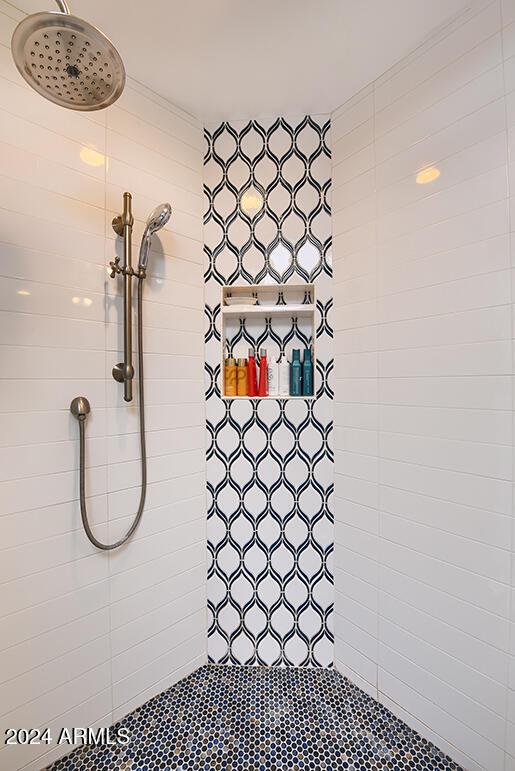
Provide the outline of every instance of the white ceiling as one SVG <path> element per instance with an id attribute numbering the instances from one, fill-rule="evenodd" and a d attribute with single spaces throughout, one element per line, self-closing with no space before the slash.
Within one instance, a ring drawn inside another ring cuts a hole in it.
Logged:
<path id="1" fill-rule="evenodd" d="M 128 74 L 190 113 L 205 121 L 291 114 L 325 113 L 334 109 L 416 47 L 431 31 L 469 6 L 473 0 L 254 0 L 110 0 L 69 0 L 72 12 L 99 26 L 114 42 L 124 59 Z M 55 6 L 51 0 L 13 0 L 24 11 L 50 10 Z"/>

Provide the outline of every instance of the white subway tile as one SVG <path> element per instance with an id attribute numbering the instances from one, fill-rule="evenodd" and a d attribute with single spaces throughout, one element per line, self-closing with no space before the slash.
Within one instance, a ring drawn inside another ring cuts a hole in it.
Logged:
<path id="1" fill-rule="evenodd" d="M 383 566 L 380 571 L 380 580 L 381 592 L 378 606 L 383 607 L 384 601 L 383 594 L 388 593 L 428 614 L 477 638 L 481 641 L 502 651 L 506 650 L 508 630 L 508 625 L 506 619 L 502 618 L 447 594 L 443 592 Z"/>
<path id="2" fill-rule="evenodd" d="M 342 160 L 354 155 L 369 145 L 373 142 L 374 132 L 374 124 L 371 118 L 353 128 L 338 140 L 333 137 L 332 148 L 335 156 Z"/>
<path id="3" fill-rule="evenodd" d="M 500 24 L 498 3 L 493 3 L 448 34 L 444 35 L 440 41 L 436 42 L 420 52 L 416 51 L 410 61 L 408 66 L 402 66 L 399 72 L 379 83 L 375 89 L 376 109 L 380 110 L 404 94 L 411 91 L 416 95 L 422 88 L 427 79 L 461 57 L 470 50 L 474 50 L 478 43 L 498 31 Z"/>
<path id="4" fill-rule="evenodd" d="M 337 143 L 347 134 L 371 118 L 373 114 L 374 106 L 373 95 L 370 88 L 368 92 L 362 93 L 361 98 L 352 101 L 341 109 L 333 113 L 331 125 L 332 143 L 334 149 Z"/>
<path id="5" fill-rule="evenodd" d="M 481 37 L 469 41 L 470 48 L 456 59 L 456 52 L 449 48 L 449 39 L 445 42 L 453 59 L 446 67 L 444 62 L 439 62 L 438 71 L 427 78 L 415 89 L 411 89 L 386 105 L 383 109 L 379 109 L 375 116 L 377 136 L 381 136 L 420 112 L 429 108 L 447 96 L 457 91 L 473 80 L 500 63 L 501 59 L 501 40 L 498 31 L 498 21 L 488 18 L 489 25 L 480 32 Z M 404 69 L 402 74 L 411 77 L 415 75 L 416 68 L 410 67 Z M 377 89 L 376 100 L 381 104 L 381 89 Z M 393 85 L 391 80 L 389 86 Z"/>
<path id="6" fill-rule="evenodd" d="M 367 582 L 377 587 L 378 581 L 378 565 L 373 555 L 370 559 L 364 554 L 360 554 L 359 551 L 354 551 L 337 542 L 335 537 L 335 553 L 337 556 L 337 562 L 341 569 L 341 577 L 347 574 L 358 577 Z"/>
<path id="7" fill-rule="evenodd" d="M 381 510 L 404 517 L 409 522 L 435 527 L 445 532 L 470 538 L 479 543 L 505 548 L 509 542 L 511 523 L 511 517 L 472 507 L 463 506 L 447 501 L 444 509 L 439 499 L 430 497 L 383 485 L 380 492 L 380 500 Z"/>
<path id="8" fill-rule="evenodd" d="M 490 590 L 494 596 L 492 603 L 491 610 L 505 616 L 508 614 L 510 570 L 510 552 L 506 549 L 501 549 L 469 539 L 464 535 L 454 535 L 434 527 L 411 522 L 405 518 L 385 513 L 381 513 L 381 535 L 385 540 L 405 547 L 447 563 L 455 568 L 462 568 L 506 585 L 497 587 L 491 585 Z M 494 595 L 500 595 L 502 602 L 498 604 Z M 452 592 L 452 583 L 448 590 Z M 470 599 L 474 599 L 473 594 Z"/>
<path id="9" fill-rule="evenodd" d="M 52 137 L 48 136 L 47 131 L 55 134 L 55 139 L 62 137 L 64 146 L 70 140 L 83 146 L 95 148 L 100 152 L 104 152 L 105 142 L 105 114 L 97 113 L 94 118 L 71 110 L 65 113 L 60 107 L 46 100 L 36 98 L 21 79 L 12 59 L 10 49 L 2 47 L 0 51 L 0 91 L 2 95 L 3 113 L 8 118 L 12 114 L 38 127 L 39 145 L 51 148 L 56 146 Z M 84 171 L 93 168 L 81 162 Z M 54 158 L 60 158 L 57 151 Z"/>
<path id="10" fill-rule="evenodd" d="M 336 188 L 373 168 L 374 164 L 374 146 L 371 144 L 352 155 L 335 161 L 332 172 L 333 174 L 333 183 Z"/>
<path id="11" fill-rule="evenodd" d="M 198 123 L 140 86 L 129 82 L 120 102 L 110 111 L 93 115 L 65 111 L 34 94 L 20 79 L 7 47 L 18 11 L 3 3 L 0 90 L 4 111 L 0 132 L 0 156 L 4 178 L 0 200 L 0 313 L 4 379 L 0 381 L 0 549 L 0 625 L 3 720 L 18 725 L 50 725 L 56 733 L 63 725 L 109 724 L 205 661 L 205 506 L 203 376 L 202 130 Z M 110 371 L 121 355 L 121 281 L 108 281 L 106 263 L 121 251 L 110 221 L 119 210 L 124 189 L 134 193 L 134 245 L 140 241 L 148 214 L 162 199 L 172 202 L 173 219 L 154 241 L 144 296 L 145 354 L 148 375 L 147 412 L 150 484 L 143 520 L 129 550 L 118 555 L 97 551 L 89 542 L 82 528 L 78 496 L 78 430 L 68 408 L 72 397 L 84 392 L 93 407 L 87 423 L 86 503 L 92 528 L 99 539 L 108 541 L 125 532 L 132 522 L 139 493 L 139 451 L 137 404 L 126 405 Z M 147 668 L 139 660 L 129 683 L 120 686 L 114 715 L 111 671 L 113 654 L 156 639 L 166 629 L 168 645 Z M 21 766 L 37 769 L 64 752 L 25 747 L 15 755 Z M 182 621 L 195 610 L 194 623 L 189 626 L 182 649 L 176 649 Z M 80 156 L 85 147 L 99 152 L 99 166 L 88 165 Z M 7 754 L 0 749 L 2 768 Z"/>
<path id="12" fill-rule="evenodd" d="M 176 683 L 189 675 L 201 666 L 207 663 L 207 658 L 206 651 L 202 649 L 200 642 L 202 638 L 200 636 L 195 639 L 195 650 L 200 650 L 199 654 L 178 667 L 171 670 L 163 677 L 144 690 L 139 692 L 129 700 L 113 710 L 113 720 L 118 720 L 128 714 L 136 708 L 140 706 L 150 699 L 166 690 Z"/>
<path id="13" fill-rule="evenodd" d="M 396 376 L 380 380 L 380 392 L 381 404 L 387 404 L 455 408 L 463 408 L 511 411 L 511 377 L 507 375 L 501 376 L 487 375 L 468 378 L 447 376 L 434 378 L 400 377 Z"/>
<path id="14" fill-rule="evenodd" d="M 183 655 L 189 658 L 199 655 L 206 641 L 195 640 L 205 628 L 205 612 L 202 610 L 190 615 L 123 653 L 113 657 L 113 702 L 116 707 L 141 690 L 172 671 L 181 662 Z"/>
<path id="15" fill-rule="evenodd" d="M 379 242 L 401 237 L 412 231 L 417 231 L 442 221 L 463 215 L 468 211 L 482 207 L 506 198 L 507 190 L 505 164 L 501 166 L 504 149 L 501 142 L 496 142 L 496 152 L 490 162 L 501 162 L 496 168 L 461 182 L 448 189 L 437 190 L 432 195 L 384 215 L 379 215 L 377 221 L 377 234 Z M 399 197 L 396 203 L 400 203 Z"/>
<path id="16" fill-rule="evenodd" d="M 124 102 L 118 102 L 108 113 L 108 125 L 109 129 L 129 138 L 148 148 L 158 152 L 168 158 L 189 167 L 198 172 L 202 162 L 201 150 L 178 138 L 169 130 L 171 126 L 164 130 L 148 121 L 146 113 L 139 114 L 127 112 L 120 106 Z"/>
<path id="17" fill-rule="evenodd" d="M 463 214 L 412 231 L 398 238 L 378 243 L 377 255 L 378 265 L 409 259 L 417 259 L 441 252 L 454 250 L 458 247 L 495 237 L 509 232 L 508 211 L 508 203 L 505 199 Z"/>
<path id="18" fill-rule="evenodd" d="M 336 654 L 334 664 L 335 669 L 348 679 L 352 683 L 357 686 L 363 691 L 373 698 L 377 700 L 377 689 L 375 684 L 376 680 L 375 673 L 374 674 L 374 684 L 368 682 L 361 676 L 340 660 Z"/>
<path id="19" fill-rule="evenodd" d="M 450 125 L 461 118 L 478 110 L 486 104 L 499 98 L 503 95 L 504 90 L 502 65 L 492 62 L 492 68 L 457 90 L 418 113 L 384 135 L 376 138 L 375 145 L 376 159 L 380 163 L 385 160 Z"/>
<path id="20" fill-rule="evenodd" d="M 339 484 L 336 489 L 335 513 L 335 517 L 337 521 L 368 532 L 377 535 L 379 531 L 379 512 L 374 508 L 365 506 L 355 502 L 350 501 L 340 498 Z M 344 565 L 336 565 L 335 569 L 344 567 Z"/>
<path id="21" fill-rule="evenodd" d="M 409 319 L 381 324 L 378 328 L 378 342 L 380 350 L 409 349 L 427 346 L 505 340 L 511 338 L 511 308 L 508 304 L 445 314 L 415 319 Z"/>
<path id="22" fill-rule="evenodd" d="M 76 648 L 18 677 L 10 679 L 0 686 L 0 696 L 2 705 L 8 705 L 10 711 L 18 709 L 28 702 L 40 697 L 50 690 L 72 681 L 87 672 L 101 665 L 109 660 L 110 656 L 109 636 L 105 634 L 87 642 L 77 640 Z"/>
<path id="23" fill-rule="evenodd" d="M 382 483 L 395 487 L 468 506 L 475 506 L 502 514 L 509 515 L 511 508 L 512 498 L 510 482 L 462 473 L 450 470 L 438 469 L 407 462 L 380 459 L 380 476 Z"/>
<path id="24" fill-rule="evenodd" d="M 129 138 L 114 131 L 108 127 L 106 142 L 107 156 L 131 164 L 135 171 L 139 169 L 153 174 L 162 179 L 173 179 L 175 184 L 189 192 L 198 192 L 202 182 L 202 178 L 199 168 L 192 169 L 162 155 L 156 150 L 141 146 L 133 138 Z"/>
<path id="25" fill-rule="evenodd" d="M 427 436 L 418 436 L 403 434 L 381 432 L 379 438 L 382 458 L 404 461 L 437 468 L 443 468 L 505 480 L 511 480 L 511 446 L 468 441 L 464 442 Z"/>
<path id="26" fill-rule="evenodd" d="M 503 27 L 504 26 L 508 25 L 515 21 L 515 9 L 513 5 L 512 0 L 501 0 L 501 15 Z"/>
<path id="27" fill-rule="evenodd" d="M 421 347 L 405 350 L 379 351 L 379 373 L 381 378 L 396 377 L 445 377 L 468 376 L 506 375 L 510 372 L 511 346 L 507 341 L 491 341 L 493 342 L 470 343 L 458 345 L 438 346 L 425 348 Z"/>
<path id="28" fill-rule="evenodd" d="M 467 747 L 470 753 L 483 767 L 496 771 L 502 771 L 504 762 L 504 751 L 469 728 L 451 713 L 447 712 L 440 706 L 413 690 L 401 680 L 393 676 L 380 667 L 379 672 L 378 688 L 395 702 L 403 704 L 411 714 L 419 715 L 423 722 L 452 744 L 461 747 Z"/>
<path id="29" fill-rule="evenodd" d="M 346 666 L 371 686 L 375 686 L 377 679 L 377 667 L 376 663 L 364 655 L 362 651 L 355 648 L 344 640 L 343 636 L 338 636 L 335 642 L 335 657 L 345 663 Z"/>
<path id="30" fill-rule="evenodd" d="M 403 708 L 396 702 L 380 691 L 378 693 L 377 700 L 391 712 L 423 737 L 439 748 L 443 752 L 469 771 L 483 771 L 481 766 L 439 734 L 432 730 L 423 722 L 419 720 L 412 714 Z"/>
<path id="31" fill-rule="evenodd" d="M 409 605 L 393 596 L 384 594 L 380 599 L 380 608 L 379 635 L 381 640 L 400 652 L 416 661 L 425 662 L 432 671 L 500 715 L 504 712 L 506 693 L 506 680 L 507 662 L 505 653 L 430 614 L 419 608 Z"/>
<path id="32" fill-rule="evenodd" d="M 416 210 L 424 209 L 424 214 L 428 214 L 435 205 L 437 194 L 439 198 L 454 201 L 456 192 L 459 196 L 465 180 L 467 190 L 473 186 L 475 178 L 482 174 L 506 164 L 506 136 L 504 131 L 500 131 L 494 135 L 457 153 L 446 158 L 438 163 L 439 176 L 428 184 L 417 184 L 417 177 L 413 175 L 382 188 L 376 195 L 378 218 L 404 207 L 409 207 L 403 210 L 405 217 Z M 504 186 L 497 184 L 499 198 Z M 478 185 L 482 194 L 484 185 Z M 442 195 L 447 189 L 448 195 Z M 474 197 L 474 206 L 478 202 Z M 451 209 L 446 213 L 451 216 Z"/>
<path id="33" fill-rule="evenodd" d="M 195 119 L 176 108 L 168 102 L 159 98 L 155 93 L 146 90 L 129 81 L 117 104 L 132 115 L 140 118 L 168 133 L 173 137 L 189 145 L 201 153 L 203 146 L 202 126 Z M 200 161 L 196 168 L 202 167 Z"/>
<path id="34" fill-rule="evenodd" d="M 500 97 L 449 125 L 423 139 L 414 145 L 403 149 L 396 155 L 378 164 L 375 168 L 376 183 L 378 191 L 386 187 L 406 178 L 414 180 L 417 172 L 431 165 L 436 165 L 465 150 L 505 130 L 505 99 Z"/>
<path id="35" fill-rule="evenodd" d="M 394 538 L 389 541 L 387 536 L 381 543 L 381 561 L 384 566 L 458 598 L 501 616 L 506 616 L 509 591 L 507 586 L 494 579 L 479 575 L 479 570 L 474 572 L 446 560 L 442 561 L 438 553 L 437 544 L 421 548 L 412 542 L 407 534 L 406 538 Z M 386 515 L 381 514 L 381 523 Z M 445 539 L 440 535 L 440 542 Z M 460 565 L 465 564 L 463 558 Z"/>
<path id="36" fill-rule="evenodd" d="M 41 189 L 27 183 L 3 176 L 0 187 L 0 207 L 6 211 L 24 215 L 25 221 L 30 217 L 33 221 L 43 220 L 50 223 L 72 227 L 76 230 L 75 237 L 78 237 L 79 232 L 84 232 L 99 236 L 104 233 L 104 215 L 102 209 L 73 199 L 62 194 Z"/>
<path id="37" fill-rule="evenodd" d="M 378 661 L 380 667 L 415 690 L 451 714 L 458 716 L 463 723 L 499 748 L 503 747 L 505 726 L 503 718 L 487 709 L 478 702 L 466 696 L 443 679 L 435 676 L 423 666 L 409 660 L 387 645 L 380 643 Z"/>
<path id="38" fill-rule="evenodd" d="M 110 678 L 110 663 L 106 662 L 55 688 L 29 703 L 7 713 L 1 719 L 1 729 L 4 734 L 5 729 L 10 726 L 23 725 L 24 721 L 28 721 L 26 725 L 37 726 L 46 726 L 51 725 L 55 729 L 56 724 L 66 725 L 66 714 L 74 715 L 74 709 L 103 691 Z M 97 714 L 94 718 L 99 719 L 102 714 Z M 60 722 L 53 720 L 60 716 Z"/>

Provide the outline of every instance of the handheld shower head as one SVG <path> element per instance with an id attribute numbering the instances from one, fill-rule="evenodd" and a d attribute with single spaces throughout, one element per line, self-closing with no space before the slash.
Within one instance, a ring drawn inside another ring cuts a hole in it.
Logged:
<path id="1" fill-rule="evenodd" d="M 169 220 L 172 212 L 171 207 L 169 203 L 163 203 L 155 208 L 148 217 L 140 248 L 138 269 L 146 270 L 148 265 L 148 257 L 153 234 L 165 226 Z"/>

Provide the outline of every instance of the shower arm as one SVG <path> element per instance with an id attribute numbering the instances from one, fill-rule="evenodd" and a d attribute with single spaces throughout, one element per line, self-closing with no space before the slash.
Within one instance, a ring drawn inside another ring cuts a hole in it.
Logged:
<path id="1" fill-rule="evenodd" d="M 123 196 L 123 213 L 113 219 L 112 225 L 116 234 L 123 237 L 123 250 L 124 258 L 123 267 L 119 266 L 120 258 L 116 257 L 114 262 L 110 262 L 112 279 L 119 273 L 123 273 L 124 283 L 124 361 L 117 364 L 113 367 L 112 374 L 116 381 L 124 384 L 124 400 L 128 402 L 132 401 L 133 395 L 132 381 L 134 374 L 134 368 L 132 364 L 132 279 L 135 273 L 132 267 L 132 231 L 134 220 L 132 213 L 132 195 L 126 191 Z"/>
<path id="2" fill-rule="evenodd" d="M 56 0 L 56 3 L 58 7 L 60 12 L 64 14 L 70 15 L 70 10 L 68 5 L 67 4 L 64 0 Z"/>

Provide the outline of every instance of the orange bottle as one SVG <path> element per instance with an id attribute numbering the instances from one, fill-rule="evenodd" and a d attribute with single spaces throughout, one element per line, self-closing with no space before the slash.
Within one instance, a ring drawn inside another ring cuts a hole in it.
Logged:
<path id="1" fill-rule="evenodd" d="M 247 360 L 243 358 L 239 358 L 237 361 L 237 396 L 247 396 L 248 392 L 248 371 Z"/>
<path id="2" fill-rule="evenodd" d="M 233 397 L 237 395 L 237 371 L 236 362 L 234 358 L 230 357 L 225 360 L 225 396 Z"/>

